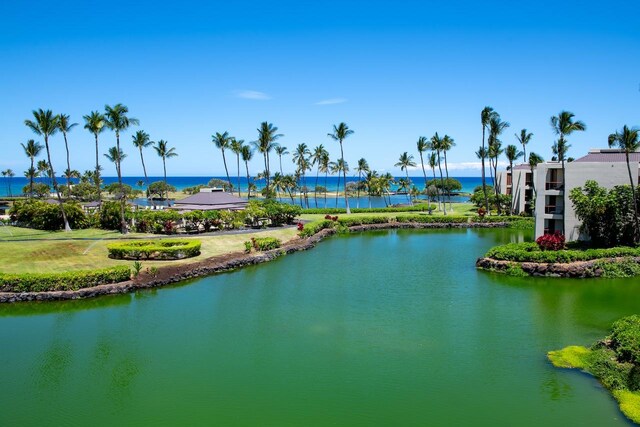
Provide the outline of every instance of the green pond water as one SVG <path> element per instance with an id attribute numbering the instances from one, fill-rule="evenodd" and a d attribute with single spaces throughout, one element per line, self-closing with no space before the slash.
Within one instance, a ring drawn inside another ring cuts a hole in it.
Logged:
<path id="1" fill-rule="evenodd" d="M 580 372 L 553 368 L 545 358 L 546 351 L 572 344 L 588 344 L 604 336 L 613 320 L 640 311 L 640 286 L 637 280 L 567 280 L 515 278 L 475 270 L 474 260 L 494 245 L 523 238 L 521 232 L 505 230 L 377 231 L 328 239 L 312 250 L 283 257 L 274 262 L 161 289 L 82 301 L 0 305 L 0 426 L 84 425 L 357 426 L 598 426 L 629 425 L 612 398 L 593 378 Z"/>

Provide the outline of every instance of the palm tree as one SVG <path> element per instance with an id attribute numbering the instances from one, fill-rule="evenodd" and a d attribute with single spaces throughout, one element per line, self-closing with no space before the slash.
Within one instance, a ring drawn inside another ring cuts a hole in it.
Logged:
<path id="1" fill-rule="evenodd" d="M 290 154 L 287 149 L 287 147 L 279 145 L 276 144 L 274 150 L 278 156 L 279 158 L 279 163 L 280 171 L 281 175 L 285 175 L 283 174 L 282 163 L 282 156 L 285 155 Z"/>
<path id="2" fill-rule="evenodd" d="M 301 175 L 303 183 L 302 188 L 306 206 L 308 208 L 307 188 L 306 183 L 306 171 L 310 169 L 310 161 L 311 152 L 308 147 L 305 143 L 300 143 L 296 148 L 293 154 L 292 161 L 297 165 L 297 169 Z M 279 147 L 276 147 L 276 151 L 277 151 Z"/>
<path id="3" fill-rule="evenodd" d="M 527 132 L 527 129 L 522 129 L 520 133 L 520 135 L 516 134 L 514 134 L 519 143 L 522 145 L 523 149 L 523 161 L 527 164 L 526 147 L 526 146 L 530 141 L 532 139 L 533 133 Z"/>
<path id="4" fill-rule="evenodd" d="M 175 152 L 175 148 L 169 148 L 167 141 L 161 139 L 155 143 L 153 148 L 155 149 L 158 155 L 162 158 L 163 164 L 164 179 L 165 195 L 165 199 L 167 200 L 167 204 L 169 207 L 169 199 L 167 185 L 166 163 L 166 159 L 178 156 L 179 155 Z"/>
<path id="5" fill-rule="evenodd" d="M 497 181 L 497 172 L 498 158 L 503 151 L 499 137 L 510 124 L 507 122 L 501 120 L 500 116 L 496 113 L 489 119 L 489 129 L 490 131 L 488 140 L 489 142 L 489 146 L 488 155 L 493 167 L 494 190 L 495 190 L 498 214 L 501 213 L 500 203 L 498 203 L 500 191 L 500 187 Z"/>
<path id="6" fill-rule="evenodd" d="M 276 141 L 281 137 L 285 135 L 281 134 L 277 134 L 278 128 L 271 123 L 266 122 L 262 122 L 258 130 L 258 140 L 253 142 L 254 145 L 260 153 L 264 155 L 266 188 L 267 188 L 267 195 L 269 194 L 270 174 L 270 164 L 269 153 L 276 145 Z"/>
<path id="7" fill-rule="evenodd" d="M 128 156 L 120 149 L 114 146 L 109 148 L 107 153 L 103 155 L 115 165 L 117 174 L 119 174 L 122 160 Z M 121 193 L 120 197 L 125 200 L 125 194 L 123 186 L 119 186 Z"/>
<path id="8" fill-rule="evenodd" d="M 71 171 L 70 164 L 70 157 L 67 139 L 67 133 L 71 131 L 76 125 L 77 127 L 77 123 L 70 123 L 70 116 L 65 114 L 60 114 L 59 116 L 58 123 L 59 129 L 62 133 L 64 138 L 65 143 L 67 166 L 67 170 Z M 67 175 L 67 182 L 69 193 L 70 195 L 71 189 L 71 178 Z"/>
<path id="9" fill-rule="evenodd" d="M 49 137 L 56 133 L 59 129 L 58 122 L 59 116 L 53 114 L 51 110 L 46 110 L 41 109 L 32 111 L 35 120 L 25 120 L 25 125 L 32 130 L 35 134 L 43 136 L 45 142 L 45 146 L 47 154 L 48 171 L 50 175 L 54 189 L 56 193 L 64 224 L 65 231 L 71 231 L 71 229 L 65 212 L 60 194 L 55 177 L 54 170 L 52 166 L 49 143 Z"/>
<path id="10" fill-rule="evenodd" d="M 7 196 L 9 195 L 10 191 L 8 183 L 8 180 L 5 181 L 6 188 L 6 192 Z M 4 170 L 0 172 L 3 178 L 6 178 L 7 176 L 7 172 L 8 171 Z"/>
<path id="11" fill-rule="evenodd" d="M 367 189 L 368 196 L 369 208 L 371 208 L 371 195 L 376 192 L 376 187 L 378 184 L 379 177 L 377 171 L 372 171 L 370 170 L 366 172 L 365 179 L 365 185 Z"/>
<path id="12" fill-rule="evenodd" d="M 325 174 L 324 185 L 324 208 L 328 207 L 327 206 L 327 183 L 328 175 L 331 169 L 331 163 L 329 154 L 326 149 L 320 160 L 319 167 L 318 171 Z"/>
<path id="13" fill-rule="evenodd" d="M 400 155 L 399 160 L 394 166 L 396 167 L 400 167 L 402 171 L 406 171 L 406 180 L 404 183 L 406 191 L 407 190 L 409 185 L 410 187 L 410 182 L 408 174 L 408 168 L 417 166 L 413 159 L 413 155 L 409 155 L 406 151 Z M 407 198 L 409 199 L 411 206 L 413 203 L 407 191 Z"/>
<path id="14" fill-rule="evenodd" d="M 432 171 L 433 179 L 434 183 L 436 180 L 435 168 L 439 163 L 439 159 L 436 153 L 435 152 L 431 152 L 428 159 L 428 164 Z M 436 195 L 438 206 L 438 210 L 442 209 L 441 208 L 440 203 L 440 193 L 438 189 L 437 185 L 435 186 L 436 190 Z M 430 149 L 434 149 L 431 143 L 430 145 Z"/>
<path id="15" fill-rule="evenodd" d="M 222 154 L 225 171 L 229 185 L 230 190 L 231 192 L 232 186 L 226 162 L 225 149 L 230 148 L 230 144 L 233 139 L 226 130 L 222 134 L 218 132 L 214 135 L 212 135 L 212 141 L 215 145 L 215 146 L 221 150 Z"/>
<path id="16" fill-rule="evenodd" d="M 245 164 L 247 177 L 248 193 L 248 199 L 250 199 L 252 183 L 250 181 L 250 176 L 249 172 L 248 163 L 253 157 L 253 150 L 247 145 L 243 145 L 242 148 L 241 152 L 242 160 L 243 160 Z"/>
<path id="17" fill-rule="evenodd" d="M 395 180 L 393 176 L 388 172 L 379 178 L 380 191 L 381 191 L 386 206 L 389 206 L 391 204 L 390 195 L 391 185 L 395 184 Z M 389 202 L 388 203 L 385 197 L 385 193 L 389 198 Z"/>
<path id="18" fill-rule="evenodd" d="M 553 130 L 559 137 L 553 148 L 554 153 L 558 155 L 558 160 L 561 161 L 563 185 L 564 189 L 565 177 L 565 158 L 570 146 L 566 141 L 566 137 L 575 131 L 586 131 L 586 124 L 581 121 L 574 121 L 575 114 L 567 111 L 562 111 L 556 116 L 552 116 L 550 122 Z M 563 208 L 562 213 L 562 233 L 565 234 L 565 211 Z M 566 191 L 564 191 L 565 196 L 564 198 L 566 202 Z"/>
<path id="19" fill-rule="evenodd" d="M 35 176 L 35 170 L 34 165 L 35 159 L 40 153 L 44 147 L 38 142 L 36 142 L 32 139 L 28 140 L 26 145 L 21 143 L 26 156 L 30 158 L 30 167 L 28 176 L 29 180 L 29 197 L 33 197 L 33 180 Z"/>
<path id="20" fill-rule="evenodd" d="M 333 133 L 329 133 L 328 136 L 334 140 L 340 142 L 341 158 L 341 162 L 344 167 L 343 170 L 343 174 L 345 186 L 345 196 L 346 214 L 351 214 L 348 202 L 348 196 L 346 190 L 346 164 L 344 160 L 343 147 L 343 141 L 349 136 L 354 133 L 343 121 L 338 125 L 333 125 Z"/>
<path id="21" fill-rule="evenodd" d="M 12 179 L 15 175 L 15 174 L 12 169 L 6 169 L 8 170 L 2 172 L 7 178 L 7 186 L 8 190 L 7 193 L 9 197 L 12 197 L 11 183 Z"/>
<path id="22" fill-rule="evenodd" d="M 511 194 L 512 198 L 510 209 L 510 214 L 513 214 L 514 210 L 514 197 L 513 190 L 515 186 L 514 179 L 513 168 L 513 164 L 519 157 L 523 156 L 523 152 L 518 150 L 517 146 L 511 144 L 506 147 L 505 152 L 507 158 L 509 162 L 509 173 L 511 174 L 512 190 Z"/>
<path id="23" fill-rule="evenodd" d="M 481 113 L 482 135 L 482 147 L 483 151 L 486 150 L 485 145 L 485 131 L 489 128 L 490 120 L 499 115 L 494 111 L 492 107 L 485 106 Z M 485 208 L 488 213 L 489 209 L 488 198 L 486 188 L 486 182 L 485 157 L 481 158 L 482 178 L 482 182 L 483 192 L 485 203 Z"/>
<path id="24" fill-rule="evenodd" d="M 357 167 L 355 169 L 356 172 L 358 172 L 358 176 L 357 197 L 357 208 L 359 208 L 359 195 L 361 187 L 361 178 L 363 173 L 367 173 L 370 169 L 366 159 L 362 158 L 358 161 Z"/>
<path id="25" fill-rule="evenodd" d="M 453 139 L 449 135 L 444 135 L 441 142 L 441 148 L 444 154 L 445 167 L 447 187 L 449 187 L 448 162 L 447 164 L 447 152 L 453 148 L 456 145 Z M 451 196 L 450 192 L 451 194 L 450 188 L 447 188 L 447 193 L 449 201 L 449 207 L 452 212 Z"/>
<path id="26" fill-rule="evenodd" d="M 544 160 L 542 157 L 537 154 L 533 152 L 531 152 L 529 156 L 528 164 L 529 164 L 532 176 L 532 181 L 531 181 L 533 192 L 534 190 L 534 197 L 537 197 L 537 191 L 535 187 L 535 181 L 533 177 L 534 170 L 538 164 L 543 162 Z"/>
<path id="27" fill-rule="evenodd" d="M 51 179 L 51 170 L 47 161 L 45 160 L 39 160 L 36 166 L 37 168 L 38 175 L 43 176 L 44 176 L 47 181 L 47 185 L 52 186 Z"/>
<path id="28" fill-rule="evenodd" d="M 105 125 L 111 130 L 115 132 L 117 155 L 114 159 L 117 163 L 118 184 L 123 194 L 120 205 L 121 221 L 121 230 L 122 234 L 127 234 L 128 230 L 125 215 L 125 207 L 126 199 L 124 196 L 124 189 L 122 183 L 121 162 L 127 156 L 124 156 L 120 147 L 120 133 L 126 130 L 132 125 L 137 125 L 140 123 L 137 119 L 128 117 L 127 114 L 129 111 L 127 107 L 119 103 L 113 106 L 105 105 Z"/>
<path id="29" fill-rule="evenodd" d="M 426 173 L 424 165 L 423 153 L 429 150 L 429 142 L 427 138 L 423 136 L 420 136 L 417 142 L 417 149 L 420 156 L 421 165 L 423 173 L 425 186 L 424 189 L 426 193 L 427 185 L 427 180 Z"/>
<path id="30" fill-rule="evenodd" d="M 233 138 L 230 145 L 230 148 L 233 153 L 236 154 L 237 160 L 237 176 L 238 192 L 238 196 L 241 197 L 240 174 L 240 156 L 242 152 L 244 145 L 244 140 L 240 140 Z"/>
<path id="31" fill-rule="evenodd" d="M 149 196 L 148 193 L 149 183 L 144 160 L 143 155 L 143 148 L 146 148 L 152 145 L 153 143 L 150 139 L 149 134 L 142 130 L 138 130 L 132 137 L 132 141 L 134 146 L 139 149 L 140 156 L 145 180 L 145 184 L 147 189 L 147 197 Z M 151 197 L 153 206 L 155 206 L 155 203 Z"/>
<path id="32" fill-rule="evenodd" d="M 639 130 L 635 128 L 631 129 L 624 125 L 622 131 L 611 134 L 608 138 L 608 143 L 609 147 L 617 146 L 625 152 L 625 157 L 627 165 L 633 200 L 635 226 L 634 235 L 634 241 L 637 245 L 640 237 L 640 226 L 638 216 L 636 188 L 636 184 L 634 184 L 630 165 L 629 153 L 638 151 L 640 145 Z"/>
<path id="33" fill-rule="evenodd" d="M 437 131 L 431 139 L 431 145 L 432 149 L 436 151 L 436 155 L 440 176 L 441 188 L 442 192 L 445 189 L 440 159 L 441 159 L 440 152 L 442 149 L 442 138 L 440 138 Z M 443 214 L 447 216 L 446 203 L 443 196 L 442 207 L 443 205 Z"/>
<path id="34" fill-rule="evenodd" d="M 317 191 L 319 175 L 321 166 L 322 160 L 325 155 L 328 157 L 328 152 L 321 143 L 319 146 L 315 147 L 311 156 L 311 166 L 316 165 L 317 167 L 315 184 L 314 193 L 315 207 L 318 208 L 317 201 Z"/>
<path id="35" fill-rule="evenodd" d="M 105 119 L 104 115 L 97 111 L 93 111 L 88 115 L 83 116 L 85 123 L 84 128 L 93 134 L 95 139 L 95 158 L 96 162 L 94 179 L 98 196 L 99 200 L 101 191 L 100 186 L 100 171 L 101 169 L 99 163 L 99 142 L 98 144 L 99 135 L 105 128 Z"/>

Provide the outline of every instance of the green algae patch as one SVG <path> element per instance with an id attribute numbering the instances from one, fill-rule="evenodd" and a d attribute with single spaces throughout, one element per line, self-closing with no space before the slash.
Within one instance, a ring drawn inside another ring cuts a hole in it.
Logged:
<path id="1" fill-rule="evenodd" d="M 618 401 L 620 409 L 623 413 L 626 416 L 636 424 L 640 424 L 640 392 L 635 392 L 627 390 L 617 390 L 613 392 L 614 398 Z"/>
<path id="2" fill-rule="evenodd" d="M 562 368 L 571 368 L 586 369 L 588 357 L 591 351 L 583 346 L 569 346 L 560 350 L 548 352 L 547 357 L 555 367 Z"/>

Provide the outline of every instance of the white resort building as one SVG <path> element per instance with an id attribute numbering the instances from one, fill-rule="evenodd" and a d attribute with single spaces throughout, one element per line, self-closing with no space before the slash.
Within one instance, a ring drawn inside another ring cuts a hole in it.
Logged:
<path id="1" fill-rule="evenodd" d="M 568 195 L 572 189 L 583 186 L 587 180 L 595 180 L 600 186 L 610 189 L 616 185 L 629 185 L 629 176 L 624 152 L 618 149 L 591 149 L 588 154 L 571 162 L 565 162 L 566 180 L 563 176 L 562 164 L 554 160 L 538 164 L 532 175 L 528 165 L 514 166 L 513 177 L 511 171 L 501 171 L 498 176 L 501 194 L 513 194 L 516 214 L 524 211 L 529 212 L 528 207 L 531 203 L 535 203 L 533 214 L 535 218 L 535 239 L 544 234 L 564 231 L 567 242 L 580 239 L 580 222 L 576 216 Z M 630 163 L 633 182 L 637 186 L 640 169 L 640 152 L 630 153 Z"/>

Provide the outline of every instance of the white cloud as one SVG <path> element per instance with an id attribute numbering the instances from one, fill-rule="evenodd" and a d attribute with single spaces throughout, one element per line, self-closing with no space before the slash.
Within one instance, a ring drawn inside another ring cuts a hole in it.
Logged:
<path id="1" fill-rule="evenodd" d="M 343 98 L 329 98 L 331 99 L 326 99 L 316 102 L 315 105 L 330 105 L 339 104 L 347 102 L 347 99 Z"/>
<path id="2" fill-rule="evenodd" d="M 245 99 L 256 100 L 268 100 L 272 98 L 266 93 L 252 90 L 241 90 L 235 92 L 235 96 L 239 98 Z"/>

